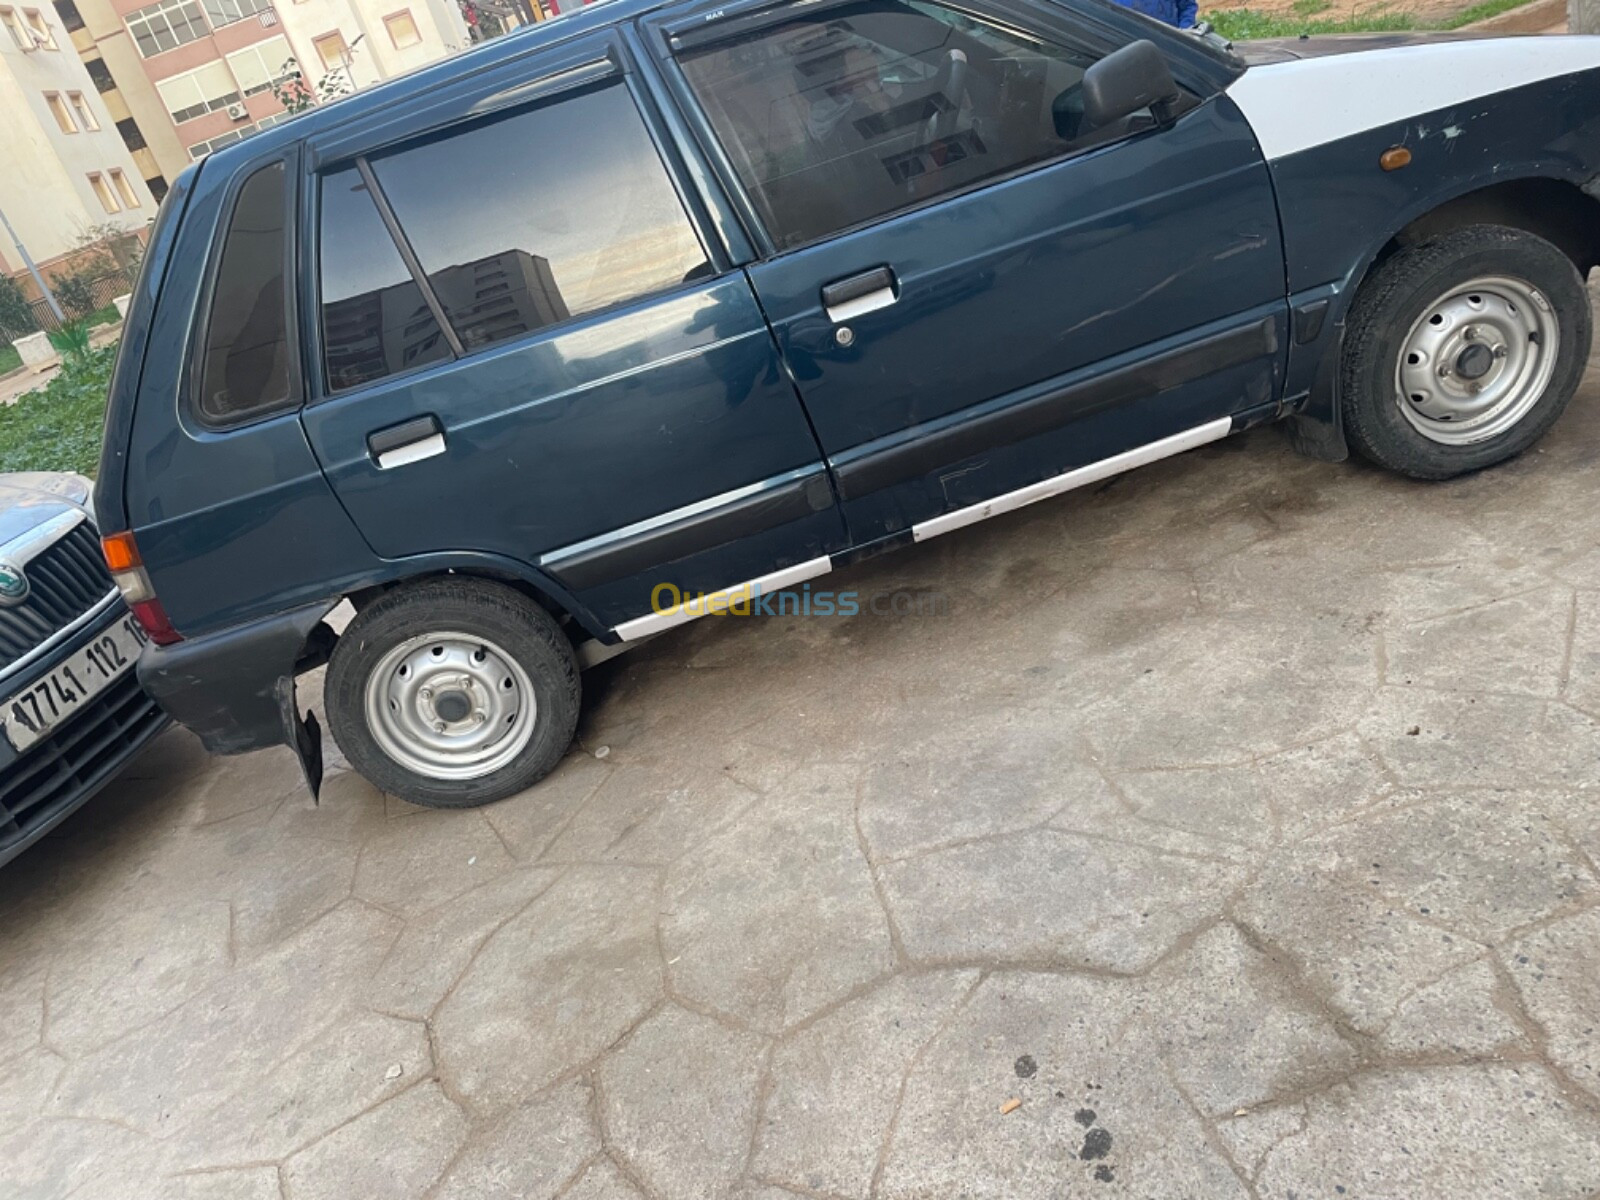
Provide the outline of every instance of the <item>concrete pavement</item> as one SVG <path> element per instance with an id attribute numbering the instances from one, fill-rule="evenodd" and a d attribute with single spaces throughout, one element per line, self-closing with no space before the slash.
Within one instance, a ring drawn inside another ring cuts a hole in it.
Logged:
<path id="1" fill-rule="evenodd" d="M 580 746 L 539 789 L 481 811 L 434 814 L 387 799 L 335 765 L 320 808 L 308 803 L 287 753 L 208 762 L 184 732 L 169 733 L 105 794 L 0 875 L 0 1189 L 7 1199 L 706 1197 L 1581 1197 L 1600 1186 L 1600 373 L 1544 445 L 1508 467 L 1442 486 L 1295 459 L 1278 430 L 1263 430 L 834 576 L 829 583 L 871 595 L 943 596 L 917 614 L 703 621 L 594 671 Z"/>

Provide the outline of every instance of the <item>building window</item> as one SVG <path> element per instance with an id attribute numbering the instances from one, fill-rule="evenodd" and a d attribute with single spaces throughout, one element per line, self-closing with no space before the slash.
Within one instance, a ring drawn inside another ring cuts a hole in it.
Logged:
<path id="1" fill-rule="evenodd" d="M 84 23 L 78 10 L 73 0 L 53 0 L 53 6 L 65 29 L 70 33 L 84 27 Z"/>
<path id="2" fill-rule="evenodd" d="M 138 125 L 134 119 L 128 118 L 116 122 L 117 131 L 130 151 L 135 151 L 146 148 L 147 144 Z"/>
<path id="3" fill-rule="evenodd" d="M 95 131 L 99 129 L 99 124 L 81 92 L 72 92 L 67 94 L 68 100 L 81 128 L 87 131 Z"/>
<path id="4" fill-rule="evenodd" d="M 43 14 L 37 9 L 25 9 L 23 12 L 24 20 L 36 43 L 40 48 L 53 51 L 58 49 L 55 42 L 53 34 Z"/>
<path id="5" fill-rule="evenodd" d="M 162 0 L 127 15 L 126 24 L 142 56 L 148 58 L 207 35 L 209 31 L 201 12 L 201 6 L 194 0 Z"/>
<path id="6" fill-rule="evenodd" d="M 98 58 L 86 59 L 84 63 L 88 74 L 98 91 L 103 94 L 116 90 L 117 85 L 103 59 Z"/>
<path id="7" fill-rule="evenodd" d="M 205 13 L 213 28 L 219 28 L 267 10 L 271 9 L 271 0 L 202 0 Z"/>
<path id="8" fill-rule="evenodd" d="M 340 32 L 336 31 L 312 39 L 325 71 L 333 71 L 345 66 L 346 44 Z"/>
<path id="9" fill-rule="evenodd" d="M 122 170 L 113 167 L 109 172 L 112 183 L 124 207 L 130 209 L 142 207 L 136 192 Z"/>
<path id="10" fill-rule="evenodd" d="M 169 189 L 167 182 L 163 176 L 158 175 L 145 179 L 146 184 L 158 205 L 165 197 Z"/>
<path id="11" fill-rule="evenodd" d="M 75 123 L 66 103 L 58 93 L 45 93 L 44 96 L 47 104 L 61 131 L 67 134 L 73 134 L 79 132 L 77 124 Z"/>
<path id="12" fill-rule="evenodd" d="M 225 62 L 218 60 L 207 64 L 195 71 L 159 81 L 156 86 L 174 122 L 181 123 L 241 103 L 241 98 L 236 89 L 237 85 Z"/>
<path id="13" fill-rule="evenodd" d="M 275 82 L 295 75 L 299 68 L 287 39 L 279 36 L 227 55 L 227 62 L 243 95 L 250 96 L 270 89 Z"/>
<path id="14" fill-rule="evenodd" d="M 98 173 L 92 173 L 88 177 L 91 186 L 96 196 L 106 213 L 113 214 L 121 211 L 121 206 L 116 196 L 103 176 Z"/>
<path id="15" fill-rule="evenodd" d="M 403 11 L 384 17 L 384 23 L 395 49 L 403 49 L 418 45 L 422 40 L 419 30 L 409 10 Z"/>
<path id="16" fill-rule="evenodd" d="M 13 40 L 20 49 L 31 50 L 35 48 L 33 39 L 29 34 L 20 14 L 10 8 L 0 8 L 0 21 L 4 22 Z"/>

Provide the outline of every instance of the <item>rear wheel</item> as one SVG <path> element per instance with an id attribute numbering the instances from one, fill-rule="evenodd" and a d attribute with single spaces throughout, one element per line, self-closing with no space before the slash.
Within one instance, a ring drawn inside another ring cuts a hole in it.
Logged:
<path id="1" fill-rule="evenodd" d="M 1493 225 L 1465 228 L 1393 255 L 1364 285 L 1352 309 L 1342 365 L 1344 424 L 1352 445 L 1369 460 L 1418 479 L 1444 479 L 1510 459 L 1536 442 L 1560 416 L 1579 384 L 1587 362 L 1592 335 L 1592 317 L 1583 282 L 1571 260 L 1553 245 L 1531 234 Z"/>
<path id="2" fill-rule="evenodd" d="M 548 773 L 565 753 L 576 727 L 580 690 L 578 670 L 571 644 L 546 610 L 510 587 L 478 580 L 450 578 L 394 591 L 361 611 L 337 644 L 327 674 L 326 704 L 331 732 L 353 766 L 381 790 L 429 807 L 469 807 L 494 801 L 526 788 Z"/>

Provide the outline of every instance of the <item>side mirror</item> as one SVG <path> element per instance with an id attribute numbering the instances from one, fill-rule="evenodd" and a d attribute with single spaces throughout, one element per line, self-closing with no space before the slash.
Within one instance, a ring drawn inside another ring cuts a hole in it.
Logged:
<path id="1" fill-rule="evenodd" d="M 1160 50 L 1149 40 L 1139 40 L 1116 51 L 1089 67 L 1082 80 L 1084 124 L 1087 129 L 1102 128 L 1148 107 L 1159 122 L 1167 122 L 1169 108 L 1180 99 L 1181 93 Z"/>

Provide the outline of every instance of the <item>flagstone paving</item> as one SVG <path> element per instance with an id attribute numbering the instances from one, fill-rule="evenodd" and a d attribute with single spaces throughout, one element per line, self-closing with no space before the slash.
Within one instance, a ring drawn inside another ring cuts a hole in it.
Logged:
<path id="1" fill-rule="evenodd" d="M 1500 470 L 1439 486 L 1296 459 L 1277 430 L 1262 430 L 832 577 L 836 587 L 925 597 L 898 616 L 705 620 L 594 670 L 578 745 L 550 781 L 481 811 L 429 813 L 379 795 L 334 758 L 320 807 L 309 802 L 286 752 L 208 761 L 185 732 L 168 732 L 114 786 L 0 874 L 0 1195 L 9 1200 L 270 1200 L 961 1197 L 1560 1198 L 1600 1191 L 1600 371 L 1544 446 Z"/>

